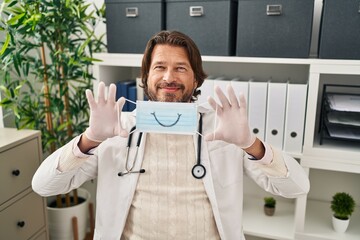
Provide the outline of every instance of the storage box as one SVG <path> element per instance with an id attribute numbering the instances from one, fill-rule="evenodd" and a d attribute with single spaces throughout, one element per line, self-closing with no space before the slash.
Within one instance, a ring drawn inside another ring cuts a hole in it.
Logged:
<path id="1" fill-rule="evenodd" d="M 320 34 L 319 58 L 340 59 L 360 59 L 360 0 L 324 0 L 322 20 Z"/>
<path id="2" fill-rule="evenodd" d="M 164 29 L 165 9 L 163 0 L 105 0 L 106 8 L 106 20 L 108 53 L 143 53 L 145 49 L 147 41 L 156 33 Z"/>
<path id="3" fill-rule="evenodd" d="M 312 29 L 314 6 L 314 0 L 239 0 L 238 7 L 237 49 L 235 54 L 239 56 L 258 57 L 281 57 L 304 58 L 309 57 L 310 51 Z"/>
<path id="4" fill-rule="evenodd" d="M 236 20 L 237 4 L 237 0 L 209 0 L 205 1 L 181 0 L 166 0 L 166 28 L 169 30 L 177 30 L 183 32 L 193 39 L 199 48 L 202 55 L 227 56 L 235 55 Z"/>

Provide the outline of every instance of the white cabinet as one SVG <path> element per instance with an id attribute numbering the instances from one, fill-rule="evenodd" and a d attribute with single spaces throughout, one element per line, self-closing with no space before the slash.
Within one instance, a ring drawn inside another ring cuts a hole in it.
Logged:
<path id="1" fill-rule="evenodd" d="M 263 212 L 263 198 L 267 194 L 245 178 L 244 221 L 244 232 L 248 235 L 279 240 L 284 239 L 333 240 L 337 239 L 350 240 L 360 239 L 360 208 L 357 207 L 352 217 L 348 231 L 340 236 L 332 229 L 330 203 L 332 195 L 338 191 L 349 191 L 353 196 L 358 206 L 360 202 L 360 189 L 357 185 L 360 181 L 360 143 L 327 142 L 319 145 L 318 130 L 322 91 L 322 86 L 327 83 L 340 83 L 350 85 L 360 85 L 360 60 L 293 59 L 289 58 L 259 58 L 225 57 L 203 56 L 203 66 L 208 75 L 215 76 L 225 76 L 229 78 L 238 78 L 245 80 L 266 81 L 270 79 L 277 82 L 284 82 L 308 84 L 308 92 L 303 153 L 294 155 L 299 161 L 309 175 L 311 186 L 311 190 L 307 196 L 296 199 L 290 199 L 278 198 L 277 209 L 275 215 L 271 217 L 266 217 Z M 122 80 L 133 79 L 140 76 L 140 71 L 142 55 L 138 54 L 114 54 L 101 53 L 94 56 L 102 61 L 96 63 L 94 67 L 94 90 L 99 81 L 104 81 L 106 85 Z"/>
<path id="2" fill-rule="evenodd" d="M 42 156 L 40 132 L 31 130 L 20 130 L 5 128 L 0 128 L 0 221 L 0 239 L 16 239 L 20 240 L 31 239 L 48 239 L 47 224 L 47 217 L 45 199 L 33 192 L 31 188 L 31 183 L 32 177 L 42 160 Z"/>

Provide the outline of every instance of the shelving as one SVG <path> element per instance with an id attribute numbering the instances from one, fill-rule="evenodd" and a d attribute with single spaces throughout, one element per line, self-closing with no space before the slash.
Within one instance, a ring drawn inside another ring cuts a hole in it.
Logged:
<path id="1" fill-rule="evenodd" d="M 244 233 L 248 235 L 256 236 L 266 238 L 270 238 L 280 240 L 289 240 L 294 239 L 294 231 L 295 227 L 294 210 L 295 205 L 293 201 L 277 200 L 277 204 L 274 216 L 269 217 L 264 214 L 263 208 L 264 202 L 262 198 L 251 196 L 245 196 L 244 201 L 244 210 L 243 214 L 244 224 Z M 259 223 L 262 226 L 259 229 Z"/>
<path id="2" fill-rule="evenodd" d="M 299 158 L 301 164 L 309 174 L 311 182 L 318 181 L 316 176 L 322 176 L 319 171 L 333 172 L 352 175 L 360 174 L 360 149 L 358 144 L 353 144 L 327 141 L 326 144 L 319 145 L 319 131 L 318 131 L 322 92 L 323 84 L 336 83 L 340 79 L 342 84 L 355 85 L 360 85 L 360 60 L 291 59 L 283 58 L 255 58 L 203 56 L 203 63 L 204 69 L 209 75 L 235 77 L 246 80 L 265 81 L 270 78 L 278 82 L 304 83 L 308 85 L 308 92 L 303 153 L 293 157 Z M 290 201 L 286 199 L 279 199 L 280 212 L 285 214 L 271 219 L 277 224 L 267 223 L 267 218 L 262 211 L 262 206 L 259 206 L 261 199 L 245 191 L 244 208 L 244 232 L 248 235 L 272 239 L 331 240 L 337 239 L 336 234 L 328 224 L 326 216 L 331 214 L 329 207 L 329 198 L 319 201 L 309 196 Z M 139 77 L 142 58 L 142 54 L 112 54 L 103 53 L 95 54 L 95 58 L 102 60 L 94 65 L 94 89 L 100 80 L 108 84 L 127 79 Z M 341 239 L 352 240 L 360 235 L 358 229 L 351 228 Z M 359 211 L 357 207 L 351 225 L 355 225 L 360 223 Z M 346 182 L 350 187 L 358 188 L 357 182 Z M 322 184 L 326 184 L 332 176 L 321 179 Z M 360 202 L 360 192 L 354 198 L 359 199 L 357 206 Z M 326 185 L 330 190 L 332 185 Z M 266 228 L 267 224 L 271 227 Z"/>

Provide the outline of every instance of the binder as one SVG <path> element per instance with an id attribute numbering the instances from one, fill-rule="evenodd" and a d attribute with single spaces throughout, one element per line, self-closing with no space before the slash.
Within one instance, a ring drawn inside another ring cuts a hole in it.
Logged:
<path id="1" fill-rule="evenodd" d="M 137 100 L 145 100 L 144 93 L 144 91 L 142 87 L 139 86 L 142 84 L 142 81 L 140 77 L 138 77 L 136 78 L 137 94 Z"/>
<path id="2" fill-rule="evenodd" d="M 116 92 L 116 100 L 117 100 L 121 97 L 126 97 L 124 98 L 129 99 L 129 87 L 134 86 L 136 86 L 136 81 L 134 80 L 129 80 L 125 81 L 118 81 L 116 84 L 117 89 Z M 129 111 L 129 103 L 130 102 L 126 101 L 123 107 L 122 111 Z"/>
<path id="3" fill-rule="evenodd" d="M 207 100 L 209 96 L 214 97 L 214 79 L 213 77 L 209 77 L 205 79 L 202 85 L 199 89 L 201 90 L 201 94 L 199 96 L 198 94 L 198 99 L 197 101 L 198 105 L 210 109 L 212 109 L 210 105 L 208 104 L 208 100 Z"/>
<path id="4" fill-rule="evenodd" d="M 291 153 L 301 153 L 302 151 L 304 133 L 305 121 L 305 117 L 307 97 L 307 84 L 293 84 L 289 83 L 287 86 L 287 90 L 286 113 L 285 122 L 284 145 L 284 151 Z"/>
<path id="5" fill-rule="evenodd" d="M 287 83 L 278 83 L 268 82 L 268 90 L 267 109 L 265 139 L 266 142 L 279 149 L 283 149 L 283 143 L 284 131 L 285 119 L 286 99 L 287 87 Z"/>
<path id="6" fill-rule="evenodd" d="M 267 82 L 256 82 L 250 81 L 249 84 L 248 107 L 248 119 L 250 127 L 254 134 L 261 140 L 265 140 L 265 124 L 267 108 L 267 90 L 268 86 Z"/>
<path id="7" fill-rule="evenodd" d="M 135 85 L 131 85 L 133 86 L 129 86 L 128 91 L 128 99 L 132 101 L 133 102 L 135 103 L 128 102 L 128 111 L 132 111 L 136 108 L 136 104 L 135 104 L 137 100 L 137 86 Z"/>

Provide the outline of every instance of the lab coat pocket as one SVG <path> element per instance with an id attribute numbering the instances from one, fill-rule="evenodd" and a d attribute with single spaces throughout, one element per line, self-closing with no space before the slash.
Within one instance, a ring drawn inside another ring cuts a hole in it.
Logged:
<path id="1" fill-rule="evenodd" d="M 213 177 L 215 181 L 219 183 L 222 187 L 226 187 L 235 183 L 241 182 L 243 173 L 243 161 L 242 152 L 239 148 L 234 145 L 226 145 L 226 146 L 219 148 L 213 150 L 209 152 L 209 154 L 211 169 L 213 173 Z"/>

